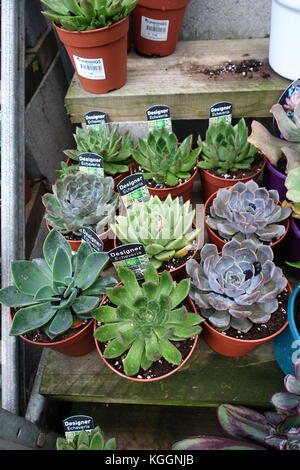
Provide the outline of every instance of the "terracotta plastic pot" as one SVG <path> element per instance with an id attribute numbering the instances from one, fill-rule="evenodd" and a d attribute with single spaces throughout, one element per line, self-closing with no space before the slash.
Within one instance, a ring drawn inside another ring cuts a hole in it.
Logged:
<path id="1" fill-rule="evenodd" d="M 74 67 L 79 77 L 81 85 L 86 91 L 97 94 L 106 93 L 115 89 L 119 89 L 126 83 L 127 75 L 127 56 L 129 21 L 128 16 L 118 22 L 106 27 L 94 30 L 86 31 L 71 31 L 62 29 L 53 23 L 59 37 L 65 46 Z"/>
<path id="2" fill-rule="evenodd" d="M 184 183 L 173 187 L 158 189 L 160 188 L 154 188 L 148 187 L 150 195 L 154 196 L 158 196 L 160 200 L 165 200 L 170 193 L 173 199 L 177 197 L 182 197 L 184 202 L 192 199 L 193 187 L 195 181 L 198 173 L 198 169 L 196 169 L 192 176 Z M 134 165 L 130 164 L 130 174 L 134 174 L 133 170 L 133 166 Z"/>
<path id="3" fill-rule="evenodd" d="M 182 362 L 182 363 L 169 372 L 159 377 L 152 378 L 148 379 L 141 379 L 127 376 L 114 368 L 104 357 L 100 348 L 99 342 L 95 339 L 96 348 L 100 356 L 104 362 L 113 372 L 117 374 L 121 377 L 131 381 L 138 382 L 142 382 L 146 383 L 161 380 L 171 376 L 182 368 L 187 362 L 189 360 L 195 349 L 198 341 L 198 334 L 194 339 L 193 345 L 185 359 Z M 194 313 L 199 314 L 192 300 L 188 296 L 188 302 L 191 308 Z M 98 326 L 95 319 L 94 326 L 94 332 Z M 100 305 L 105 301 L 106 297 L 104 297 Z"/>
<path id="4" fill-rule="evenodd" d="M 139 0 L 138 4 L 132 14 L 133 22 L 133 32 L 135 48 L 139 53 L 150 56 L 166 56 L 174 52 L 176 46 L 184 16 L 185 9 L 190 0 Z"/>
<path id="5" fill-rule="evenodd" d="M 54 341 L 47 343 L 38 342 L 30 340 L 24 336 L 20 335 L 21 338 L 27 342 L 37 346 L 52 349 L 62 354 L 69 356 L 77 357 L 85 355 L 89 353 L 95 349 L 95 344 L 93 336 L 93 327 L 94 321 L 92 318 L 82 329 L 76 332 L 76 330 L 74 327 L 74 335 L 62 340 L 58 341 Z M 11 313 L 11 319 L 12 317 L 12 311 Z"/>
<path id="6" fill-rule="evenodd" d="M 227 179 L 223 178 L 213 175 L 206 170 L 200 168 L 200 172 L 202 189 L 203 200 L 205 201 L 216 191 L 221 188 L 229 187 L 234 185 L 238 182 L 242 182 L 244 183 L 252 179 L 256 180 L 262 172 L 264 168 L 266 163 L 265 157 L 263 163 L 262 168 L 253 174 L 247 177 L 239 179 Z"/>
<path id="7" fill-rule="evenodd" d="M 210 228 L 206 221 L 206 215 L 208 212 L 210 206 L 215 198 L 217 194 L 217 191 L 211 195 L 206 202 L 204 206 L 204 221 L 206 229 L 210 242 L 215 244 L 217 247 L 219 251 L 221 251 L 226 242 L 225 240 L 218 236 L 218 235 L 214 230 Z M 284 233 L 279 239 L 269 245 L 273 250 L 279 244 L 281 243 L 286 236 L 289 230 L 290 225 L 290 221 L 288 218 L 286 221 L 286 228 Z"/>
<path id="8" fill-rule="evenodd" d="M 203 337 L 209 347 L 218 353 L 230 357 L 236 357 L 244 355 L 249 353 L 255 349 L 258 346 L 274 338 L 282 332 L 288 325 L 288 321 L 286 321 L 282 327 L 278 331 L 272 335 L 265 338 L 254 340 L 246 340 L 233 338 L 223 334 L 214 328 L 205 320 L 203 323 Z M 290 295 L 292 291 L 290 284 L 288 282 L 287 288 Z M 199 309 L 200 315 L 202 311 Z"/>
<path id="9" fill-rule="evenodd" d="M 186 274 L 186 268 L 185 270 L 186 265 L 186 261 L 185 263 L 181 265 L 176 268 L 169 271 L 171 275 L 175 280 L 183 274 Z M 193 254 L 190 259 L 194 259 L 199 250 L 200 246 L 200 237 L 198 234 L 196 241 L 197 245 L 195 250 L 194 250 Z M 115 248 L 121 245 L 121 242 L 117 239 L 115 237 L 114 242 L 114 246 Z M 195 230 L 196 226 L 193 222 L 193 227 Z"/>
<path id="10" fill-rule="evenodd" d="M 109 229 L 106 231 L 102 233 L 99 238 L 103 241 L 104 246 L 102 251 L 106 252 L 110 251 L 113 247 L 113 237 L 114 237 L 113 233 L 111 229 Z M 67 240 L 71 247 L 72 251 L 77 252 L 81 243 L 81 240 L 71 240 L 67 239 Z M 45 218 L 45 221 L 48 231 L 52 230 L 52 228 L 49 224 L 47 220 Z"/>
<path id="11" fill-rule="evenodd" d="M 282 173 L 267 160 L 264 172 L 263 179 L 263 186 L 267 188 L 268 190 L 275 189 L 279 192 L 279 198 L 281 202 L 286 199 L 286 195 L 287 189 L 285 186 L 286 174 Z"/>

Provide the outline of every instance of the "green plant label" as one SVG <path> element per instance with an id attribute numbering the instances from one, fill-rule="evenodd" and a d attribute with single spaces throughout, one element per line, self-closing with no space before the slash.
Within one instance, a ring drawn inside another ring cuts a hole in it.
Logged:
<path id="1" fill-rule="evenodd" d="M 151 107 L 146 110 L 146 116 L 148 121 L 149 131 L 152 132 L 157 129 L 166 128 L 172 134 L 172 126 L 170 110 L 169 106 L 161 105 L 156 105 Z"/>
<path id="2" fill-rule="evenodd" d="M 108 254 L 112 263 L 117 271 L 121 267 L 127 267 L 131 269 L 135 274 L 138 279 L 142 279 L 146 270 L 150 265 L 149 257 L 146 253 L 144 246 L 141 244 L 128 244 L 124 245 L 121 245 L 109 251 Z"/>
<path id="3" fill-rule="evenodd" d="M 94 421 L 92 417 L 85 415 L 75 415 L 70 417 L 63 420 L 63 424 L 65 435 L 67 441 L 72 441 L 75 436 L 76 435 L 80 434 L 81 431 L 84 430 L 87 432 L 91 432 L 94 428 Z"/>
<path id="4" fill-rule="evenodd" d="M 91 111 L 85 114 L 85 122 L 87 126 L 92 126 L 100 130 L 101 126 L 106 123 L 108 122 L 108 117 L 107 113 L 104 112 L 99 110 L 100 111 Z"/>
<path id="5" fill-rule="evenodd" d="M 90 244 L 96 251 L 101 252 L 102 252 L 104 246 L 102 241 L 94 231 L 88 227 L 82 227 L 82 240 Z"/>
<path id="6" fill-rule="evenodd" d="M 92 173 L 97 174 L 102 177 L 104 177 L 104 169 L 103 158 L 99 155 L 94 153 L 86 152 L 88 153 L 83 153 L 79 155 L 78 156 L 79 167 L 80 171 L 87 173 Z"/>
<path id="7" fill-rule="evenodd" d="M 144 178 L 142 173 L 135 173 L 124 178 L 117 186 L 118 191 L 126 208 L 133 204 L 135 201 L 142 202 L 147 202 L 150 198 L 150 194 Z"/>
<path id="8" fill-rule="evenodd" d="M 214 125 L 218 125 L 221 121 L 224 121 L 231 125 L 232 119 L 232 107 L 233 107 L 232 103 L 228 102 L 218 102 L 210 107 L 209 112 L 209 125 L 214 124 Z"/>
<path id="9" fill-rule="evenodd" d="M 283 106 L 284 110 L 285 110 L 288 117 L 292 120 L 294 120 L 294 110 L 296 103 L 300 101 L 300 79 L 297 79 L 288 86 L 279 98 L 278 103 Z M 273 118 L 273 123 L 274 135 L 278 137 L 283 139 L 283 138 L 279 129 L 275 118 Z"/>

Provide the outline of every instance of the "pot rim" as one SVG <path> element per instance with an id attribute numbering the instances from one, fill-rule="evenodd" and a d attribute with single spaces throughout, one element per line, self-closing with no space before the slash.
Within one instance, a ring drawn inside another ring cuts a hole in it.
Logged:
<path id="1" fill-rule="evenodd" d="M 107 230 L 99 235 L 98 235 L 101 240 L 102 240 L 102 236 L 104 239 L 109 238 L 108 235 L 113 232 L 112 231 L 111 228 L 107 228 L 109 229 Z M 48 230 L 49 233 L 53 228 L 49 223 L 47 219 L 44 216 L 45 223 Z M 78 240 L 74 240 L 66 238 L 65 238 L 67 242 L 76 243 L 80 244 L 82 241 L 82 239 Z"/>
<path id="2" fill-rule="evenodd" d="M 212 201 L 215 198 L 218 191 L 215 191 L 214 193 L 210 195 L 206 202 L 204 206 L 204 221 L 206 230 L 211 234 L 212 234 L 218 239 L 219 243 L 225 245 L 227 242 L 219 236 L 217 232 L 210 227 L 207 223 L 206 218 L 206 213 L 209 205 Z M 285 227 L 286 229 L 283 235 L 277 240 L 266 246 L 270 246 L 272 249 L 277 245 L 284 239 L 287 234 L 291 224 L 290 221 L 290 217 L 284 220 L 286 221 Z M 229 190 L 233 187 L 231 185 L 230 187 L 220 188 L 221 189 L 225 189 Z M 279 200 L 278 205 L 282 206 L 282 204 Z M 261 242 L 263 244 L 264 244 L 262 240 Z M 300 236 L 300 232 L 299 230 L 299 234 Z"/>
<path id="3" fill-rule="evenodd" d="M 264 160 L 261 168 L 254 173 L 246 177 L 238 179 L 230 178 L 226 179 L 212 174 L 207 170 L 199 167 L 200 171 L 204 173 L 205 174 L 207 174 L 212 178 L 218 181 L 225 181 L 230 183 L 232 182 L 236 183 L 241 182 L 246 182 L 250 180 L 251 179 L 253 179 L 261 173 L 264 169 L 266 165 L 267 160 L 265 156 L 261 154 Z"/>
<path id="4" fill-rule="evenodd" d="M 127 376 L 121 372 L 116 370 L 104 357 L 99 345 L 100 342 L 95 338 L 94 339 L 96 344 L 96 348 L 101 358 L 106 365 L 115 373 L 121 377 L 134 382 L 145 383 L 153 382 L 164 379 L 172 375 L 180 370 L 186 363 L 192 355 L 195 349 L 198 342 L 198 338 L 200 333 L 195 336 L 192 346 L 189 352 L 183 361 L 177 366 L 172 370 L 167 373 L 160 376 L 148 379 L 143 379 Z M 196 314 L 200 315 L 192 299 L 188 295 L 187 299 L 191 308 Z M 94 333 L 98 327 L 97 320 L 94 320 Z M 105 300 L 106 300 L 107 296 L 104 296 L 101 302 L 100 307 Z M 123 283 L 119 283 L 119 285 Z"/>
<path id="5" fill-rule="evenodd" d="M 287 175 L 280 172 L 265 156 L 266 160 L 266 166 L 268 167 L 269 171 L 275 174 L 276 176 L 284 181 L 285 181 Z"/>
<path id="6" fill-rule="evenodd" d="M 103 31 L 104 32 L 108 30 L 109 29 L 116 27 L 127 20 L 129 16 L 130 15 L 127 15 L 117 22 L 114 23 L 108 26 L 91 30 L 79 31 L 75 31 L 63 29 L 54 22 L 52 22 L 52 25 L 59 31 L 63 34 L 78 35 L 78 34 L 83 35 L 95 34 Z"/>
<path id="7" fill-rule="evenodd" d="M 283 325 L 274 333 L 273 334 L 263 338 L 251 340 L 242 339 L 236 338 L 232 338 L 234 337 L 224 335 L 213 327 L 205 320 L 203 323 L 208 330 L 216 336 L 222 338 L 222 341 L 233 342 L 231 343 L 240 344 L 258 345 L 272 339 L 281 333 L 287 326 L 289 322 L 287 318 Z M 292 289 L 290 283 L 288 282 L 286 287 L 288 291 L 288 294 L 291 295 Z M 199 307 L 199 313 L 201 316 L 201 310 Z"/>
<path id="8" fill-rule="evenodd" d="M 187 6 L 190 0 L 172 0 L 172 2 L 168 2 L 174 4 L 176 3 L 182 5 L 180 6 L 176 6 L 172 5 L 171 7 L 162 6 L 161 3 L 169 3 L 160 0 L 160 6 L 157 6 L 157 3 L 155 3 L 155 0 L 139 0 L 139 1 L 136 7 L 136 10 L 140 7 L 146 8 L 150 10 L 158 10 L 163 12 L 168 11 L 180 10 L 184 8 Z"/>
<path id="9" fill-rule="evenodd" d="M 290 329 L 295 340 L 300 340 L 300 333 L 296 325 L 295 318 L 295 302 L 300 292 L 300 284 L 294 288 L 294 289 L 292 293 L 289 298 L 288 305 L 288 320 Z"/>

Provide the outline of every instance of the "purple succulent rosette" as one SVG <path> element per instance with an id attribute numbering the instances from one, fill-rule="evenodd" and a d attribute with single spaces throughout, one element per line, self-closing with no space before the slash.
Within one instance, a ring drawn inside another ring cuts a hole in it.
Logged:
<path id="1" fill-rule="evenodd" d="M 254 324 L 267 322 L 278 308 L 277 296 L 283 291 L 287 284 L 287 280 L 283 275 L 281 268 L 275 266 L 273 259 L 273 251 L 268 245 L 256 244 L 250 240 L 241 241 L 233 240 L 224 245 L 221 256 L 217 251 L 217 247 L 212 244 L 207 244 L 202 248 L 200 264 L 193 260 L 187 261 L 186 270 L 192 281 L 190 295 L 201 310 L 202 315 L 218 330 L 225 330 L 231 327 L 243 332 L 249 331 Z"/>
<path id="2" fill-rule="evenodd" d="M 288 374 L 290 375 L 285 376 L 284 383 L 287 392 L 283 392 L 277 393 L 272 397 L 271 401 L 272 403 L 278 411 L 288 413 L 297 413 L 300 417 L 300 360 L 295 363 L 295 376 Z"/>
<path id="3" fill-rule="evenodd" d="M 280 223 L 289 217 L 292 212 L 290 208 L 284 208 L 279 205 L 279 196 L 278 191 L 274 190 L 269 191 L 265 188 L 259 187 L 255 181 L 251 180 L 245 183 L 240 182 L 229 188 L 223 188 L 219 190 L 210 208 L 210 214 L 206 216 L 206 221 L 210 228 L 214 229 L 224 240 L 236 239 L 239 241 L 246 239 L 251 239 L 255 242 L 271 242 L 275 239 L 278 240 L 286 231 L 285 225 Z"/>

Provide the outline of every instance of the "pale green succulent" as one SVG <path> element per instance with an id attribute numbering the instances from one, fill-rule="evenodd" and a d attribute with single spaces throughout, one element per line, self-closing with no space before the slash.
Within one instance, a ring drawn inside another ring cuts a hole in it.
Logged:
<path id="1" fill-rule="evenodd" d="M 292 212 L 293 217 L 300 219 L 300 166 L 290 171 L 285 181 L 285 185 L 288 190 L 286 196 L 289 201 L 284 201 L 282 205 L 285 207 L 288 207 L 292 209 L 293 213 Z"/>
<path id="2" fill-rule="evenodd" d="M 48 193 L 41 198 L 46 210 L 45 218 L 50 226 L 64 234 L 72 233 L 81 237 L 82 226 L 86 226 L 92 229 L 99 235 L 103 233 L 107 228 L 108 224 L 113 220 L 117 209 L 118 201 L 118 194 L 114 193 L 114 180 L 110 177 L 103 178 L 96 174 L 92 174 L 81 172 L 75 172 L 58 179 L 52 187 L 54 194 Z"/>
<path id="3" fill-rule="evenodd" d="M 77 126 L 74 136 L 77 145 L 76 149 L 65 150 L 64 153 L 72 160 L 78 161 L 78 156 L 82 153 L 90 152 L 100 155 L 103 159 L 105 175 L 113 175 L 128 172 L 128 163 L 132 154 L 133 144 L 132 140 L 128 132 L 123 135 L 119 134 L 118 126 L 114 126 L 111 131 L 109 126 L 105 124 L 101 125 L 99 129 L 93 126 L 88 126 L 83 123 L 82 128 Z"/>
<path id="4" fill-rule="evenodd" d="M 130 13 L 135 7 L 137 3 L 137 0 L 42 0 L 40 1 L 50 9 L 42 12 L 47 18 L 61 26 L 64 29 L 74 31 L 92 30 L 108 26 L 119 21 Z"/>
<path id="5" fill-rule="evenodd" d="M 189 292 L 190 282 L 187 278 L 176 284 L 168 272 L 164 271 L 160 277 L 154 267 L 149 267 L 144 274 L 145 280 L 144 284 L 139 284 L 133 272 L 128 268 L 120 268 L 119 273 L 123 285 L 107 290 L 108 299 L 117 307 L 104 305 L 94 312 L 94 318 L 102 324 L 94 333 L 95 338 L 102 342 L 108 342 L 103 353 L 105 358 L 111 359 L 125 354 L 123 361 L 124 371 L 127 376 L 135 376 L 141 369 L 148 370 L 154 362 L 163 357 L 168 362 L 178 366 L 182 361 L 182 354 L 171 341 L 181 341 L 199 334 L 202 328 L 198 325 L 204 320 L 198 315 L 188 312 L 186 306 L 180 306 L 187 297 Z"/>
<path id="6" fill-rule="evenodd" d="M 186 255 L 193 247 L 192 243 L 197 237 L 199 230 L 192 227 L 195 216 L 195 210 L 191 210 L 190 200 L 180 205 L 179 198 L 172 199 L 170 195 L 163 202 L 156 196 L 150 198 L 149 202 L 142 204 L 137 202 L 127 209 L 127 215 L 123 216 L 117 216 L 111 227 L 116 236 L 123 244 L 132 243 L 139 243 L 143 244 L 152 265 L 157 269 L 162 265 L 164 261 L 168 261 L 173 258 L 180 258 Z"/>
<path id="7" fill-rule="evenodd" d="M 216 169 L 220 175 L 229 171 L 235 172 L 241 169 L 248 169 L 254 161 L 254 155 L 258 152 L 254 146 L 247 142 L 248 134 L 248 130 L 244 119 L 242 119 L 234 126 L 222 120 L 219 125 L 210 125 L 206 133 L 206 137 L 204 142 L 199 136 L 198 144 L 201 149 L 201 154 L 202 158 L 197 165 L 204 170 Z"/>
<path id="8" fill-rule="evenodd" d="M 56 446 L 57 450 L 116 450 L 116 439 L 112 438 L 105 442 L 103 431 L 97 426 L 97 427 L 90 432 L 83 430 L 79 434 L 74 436 L 74 437 L 71 441 L 63 438 L 58 438 L 56 442 Z"/>
<path id="9" fill-rule="evenodd" d="M 183 180 L 191 177 L 191 170 L 193 170 L 196 164 L 197 158 L 200 152 L 199 148 L 192 150 L 192 136 L 187 137 L 179 146 L 177 137 L 174 133 L 170 134 L 166 127 L 160 130 L 156 130 L 149 134 L 148 139 L 139 139 L 137 148 L 132 151 L 134 160 L 146 171 L 143 175 L 146 180 L 151 179 L 160 184 L 164 184 L 170 186 L 178 185 Z"/>
<path id="10" fill-rule="evenodd" d="M 100 296 L 106 292 L 106 287 L 113 286 L 116 282 L 115 278 L 100 275 L 107 263 L 108 257 L 107 253 L 95 252 L 88 243 L 82 242 L 77 253 L 73 255 L 69 244 L 59 232 L 51 229 L 43 245 L 44 259 L 35 259 L 31 261 L 24 260 L 12 261 L 11 269 L 14 285 L 0 289 L 0 302 L 8 307 L 19 308 L 13 318 L 10 335 L 21 335 L 41 327 L 51 340 L 71 328 L 74 322 L 91 318 L 93 312 L 98 306 L 100 302 Z"/>

